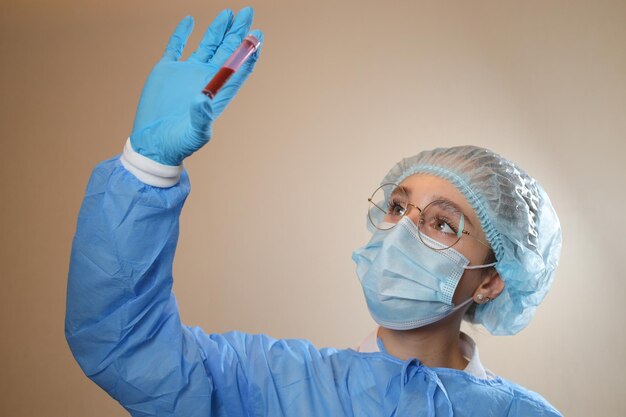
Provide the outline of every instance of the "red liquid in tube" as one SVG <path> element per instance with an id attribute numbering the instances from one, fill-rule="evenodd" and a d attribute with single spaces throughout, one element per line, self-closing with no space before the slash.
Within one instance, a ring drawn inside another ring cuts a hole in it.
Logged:
<path id="1" fill-rule="evenodd" d="M 228 59 L 223 66 L 214 76 L 201 92 L 212 99 L 228 80 L 258 48 L 260 44 L 260 40 L 253 35 L 248 35 Z"/>
<path id="2" fill-rule="evenodd" d="M 205 87 L 201 92 L 213 99 L 217 92 L 228 80 L 235 72 L 232 68 L 222 67 Z"/>

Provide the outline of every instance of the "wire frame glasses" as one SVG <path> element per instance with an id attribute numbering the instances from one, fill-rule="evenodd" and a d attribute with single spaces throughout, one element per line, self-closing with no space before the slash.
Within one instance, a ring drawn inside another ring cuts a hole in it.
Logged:
<path id="1" fill-rule="evenodd" d="M 490 248 L 488 244 L 472 236 L 465 228 L 465 216 L 454 202 L 446 199 L 440 199 L 433 201 L 421 209 L 409 201 L 409 192 L 405 188 L 393 183 L 388 183 L 377 188 L 368 200 L 370 205 L 368 213 L 369 220 L 374 227 L 380 230 L 388 230 L 392 228 L 405 216 L 412 212 L 412 210 L 417 210 L 419 214 L 417 225 L 419 238 L 426 246 L 434 250 L 444 250 L 452 247 L 460 241 L 463 236 L 469 236 L 486 246 Z"/>

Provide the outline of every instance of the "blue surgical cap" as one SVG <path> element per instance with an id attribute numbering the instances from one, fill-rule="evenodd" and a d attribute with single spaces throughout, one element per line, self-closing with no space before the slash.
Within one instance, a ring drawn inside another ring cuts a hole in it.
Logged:
<path id="1" fill-rule="evenodd" d="M 475 211 L 497 259 L 496 269 L 505 283 L 504 291 L 491 302 L 477 306 L 472 322 L 483 325 L 492 335 L 509 335 L 517 333 L 528 325 L 536 309 L 550 288 L 559 259 L 562 239 L 559 220 L 547 194 L 535 180 L 512 162 L 489 150 L 472 145 L 426 151 L 402 160 L 391 169 L 380 184 L 399 183 L 409 176 L 415 174 L 431 174 L 450 181 L 465 197 Z"/>

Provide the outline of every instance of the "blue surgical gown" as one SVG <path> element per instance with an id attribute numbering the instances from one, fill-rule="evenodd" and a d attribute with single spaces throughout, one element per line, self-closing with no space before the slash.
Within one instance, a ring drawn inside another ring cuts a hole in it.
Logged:
<path id="1" fill-rule="evenodd" d="M 166 189 L 145 185 L 128 172 L 116 157 L 98 165 L 91 176 L 80 212 L 72 250 L 67 293 L 66 338 L 75 357 L 85 374 L 104 389 L 134 416 L 295 416 L 299 417 L 382 416 L 560 416 L 550 404 L 538 395 L 504 379 L 480 379 L 460 370 L 426 367 L 417 359 L 402 361 L 383 352 L 361 353 L 349 349 L 317 348 L 306 340 L 277 340 L 267 336 L 239 333 L 209 334 L 181 323 L 172 287 L 172 267 L 178 236 L 180 213 L 190 188 L 187 174 L 183 172 L 180 184 Z"/>

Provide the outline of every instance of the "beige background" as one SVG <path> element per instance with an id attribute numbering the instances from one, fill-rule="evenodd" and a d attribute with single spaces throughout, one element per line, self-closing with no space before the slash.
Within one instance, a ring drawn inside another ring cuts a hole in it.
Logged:
<path id="1" fill-rule="evenodd" d="M 367 195 L 397 159 L 437 146 L 473 144 L 489 147 L 518 162 L 536 177 L 549 192 L 561 218 L 565 242 L 555 284 L 530 327 L 515 337 L 492 337 L 479 329 L 470 330 L 479 340 L 482 361 L 494 371 L 542 394 L 567 416 L 626 416 L 623 392 L 626 387 L 624 246 L 626 94 L 626 2 L 598 1 L 306 1 L 111 1 L 105 2 L 4 0 L 0 9 L 0 83 L 1 273 L 0 416 L 124 416 L 125 411 L 82 374 L 64 342 L 63 327 L 67 265 L 76 217 L 90 171 L 97 162 L 118 153 L 128 135 L 143 82 L 178 20 L 187 14 L 195 15 L 197 25 L 186 54 L 195 47 L 205 26 L 220 9 L 252 4 L 258 12 L 255 27 L 265 30 L 266 42 L 258 68 L 244 89 L 216 124 L 213 142 L 186 163 L 194 188 L 184 210 L 174 285 L 185 322 L 218 332 L 234 329 L 310 339 L 319 346 L 354 346 L 372 327 L 349 254 L 366 241 L 365 214 Z"/>

